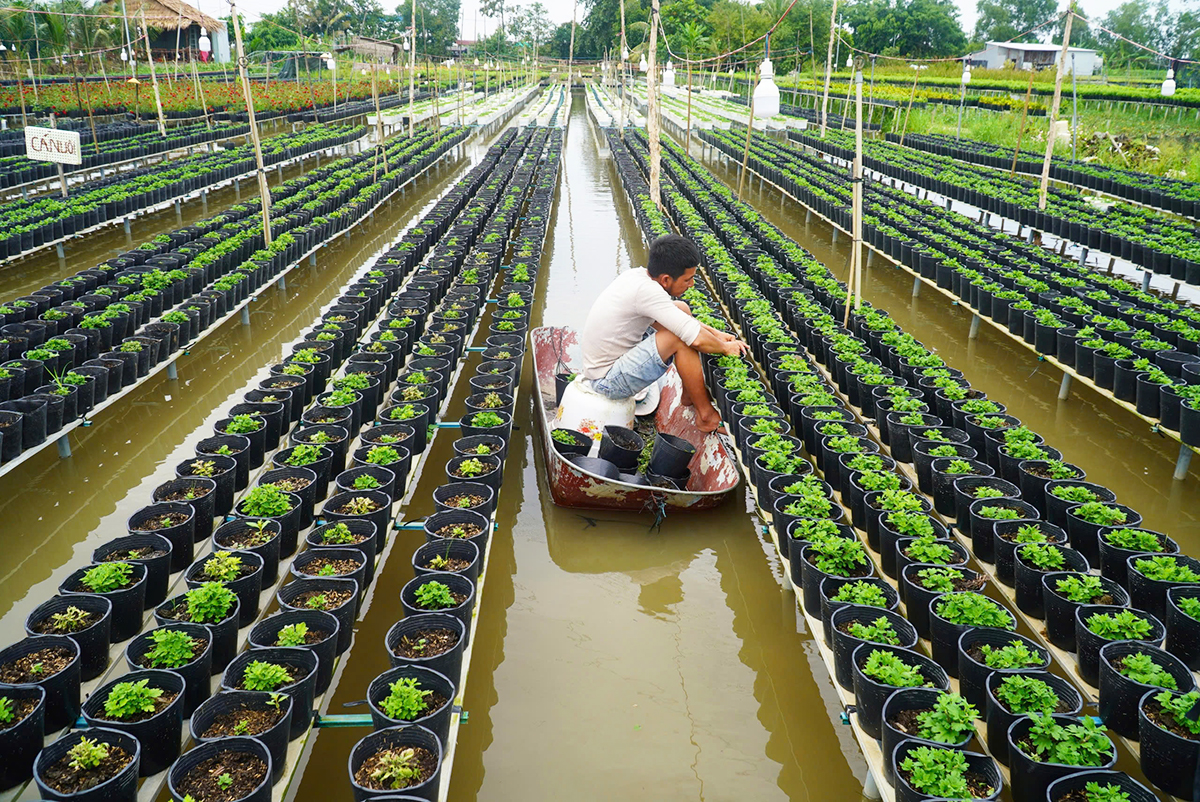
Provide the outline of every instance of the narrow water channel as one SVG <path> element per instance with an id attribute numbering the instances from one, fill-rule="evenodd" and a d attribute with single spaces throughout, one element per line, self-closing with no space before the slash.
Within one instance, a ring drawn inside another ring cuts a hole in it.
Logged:
<path id="1" fill-rule="evenodd" d="M 58 584 L 75 568 L 88 562 L 95 546 L 126 533 L 126 519 L 149 501 L 153 488 L 174 477 L 174 465 L 194 455 L 195 443 L 211 434 L 213 425 L 253 377 L 265 378 L 267 364 L 281 357 L 286 344 L 296 339 L 364 263 L 387 246 L 406 223 L 437 198 L 452 177 L 476 158 L 478 145 L 468 146 L 467 156 L 444 161 L 375 213 L 375 217 L 317 253 L 316 265 L 306 263 L 287 276 L 287 289 L 271 289 L 252 305 L 249 327 L 231 319 L 178 363 L 179 380 L 169 380 L 162 372 L 114 407 L 101 413 L 92 426 L 72 433 L 73 456 L 63 461 L 51 447 L 0 480 L 0 518 L 7 541 L 0 553 L 0 642 L 9 643 L 24 637 L 23 621 L 36 605 L 55 594 Z"/>
<path id="2" fill-rule="evenodd" d="M 470 719 L 460 728 L 449 797 L 452 802 L 562 799 L 859 800 L 865 767 L 849 728 L 840 725 L 831 681 L 780 572 L 779 563 L 744 495 L 704 515 L 673 514 L 655 531 L 648 515 L 584 512 L 555 507 L 543 482 L 542 455 L 531 438 L 532 364 L 525 364 L 512 453 L 508 461 L 464 705 Z M 593 298 L 621 271 L 644 263 L 644 249 L 610 161 L 600 159 L 581 93 L 573 101 L 555 212 L 533 315 L 534 323 L 579 327 Z M 328 712 L 358 712 L 369 681 L 389 667 L 383 635 L 402 614 L 397 591 L 413 574 L 407 556 L 424 540 L 420 532 L 401 532 L 369 602 Z M 347 755 L 364 732 L 357 729 L 321 730 L 294 799 L 339 798 L 344 794 Z M 446 480 L 439 467 L 451 453 L 452 432 L 440 433 L 405 517 L 414 520 L 432 512 L 431 491 Z M 461 387 L 447 417 L 464 410 Z"/>
<path id="3" fill-rule="evenodd" d="M 930 288 L 923 287 L 919 298 L 912 298 L 912 276 L 876 257 L 863 275 L 864 299 L 891 314 L 903 329 L 943 356 L 950 366 L 961 370 L 972 385 L 986 392 L 1062 452 L 1066 460 L 1085 469 L 1089 480 L 1113 489 L 1119 501 L 1144 515 L 1143 526 L 1166 533 L 1177 540 L 1184 554 L 1200 555 L 1200 472 L 1194 464 L 1185 480 L 1172 479 L 1179 443 L 1150 430 L 1150 425 L 1077 382 L 1066 400 L 1057 400 L 1062 373 L 988 325 L 981 325 L 977 339 L 969 339 L 971 314 Z M 807 219 L 806 208 L 782 196 L 777 190 L 748 176 L 744 199 L 844 280 L 849 273 L 850 241 L 814 215 Z M 739 166 L 715 160 L 706 163 L 715 174 L 736 191 Z"/>

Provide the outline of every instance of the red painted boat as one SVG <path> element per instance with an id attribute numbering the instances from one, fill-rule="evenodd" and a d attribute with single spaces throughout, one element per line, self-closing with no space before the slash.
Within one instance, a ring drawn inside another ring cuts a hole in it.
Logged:
<path id="1" fill-rule="evenodd" d="M 572 371 L 582 365 L 577 332 L 566 327 L 539 327 L 530 332 L 537 387 L 535 418 L 538 424 L 548 471 L 548 482 L 555 503 L 560 506 L 593 509 L 616 509 L 628 511 L 703 510 L 712 508 L 726 500 L 739 484 L 737 464 L 731 448 L 717 435 L 704 433 L 695 427 L 694 411 L 680 402 L 682 386 L 678 375 L 672 366 L 663 384 L 655 417 L 656 430 L 682 438 L 697 448 L 689 464 L 691 474 L 685 489 L 675 490 L 636 484 L 612 479 L 587 471 L 564 458 L 553 445 L 551 434 L 557 409 L 555 379 L 556 367 L 565 366 Z"/>

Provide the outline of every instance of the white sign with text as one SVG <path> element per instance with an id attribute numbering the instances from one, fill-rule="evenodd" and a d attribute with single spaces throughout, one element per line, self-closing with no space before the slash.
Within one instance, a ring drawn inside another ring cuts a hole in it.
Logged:
<path id="1" fill-rule="evenodd" d="M 31 159 L 75 165 L 81 165 L 81 153 L 80 134 L 75 131 L 63 130 L 40 127 L 25 127 L 26 156 Z"/>

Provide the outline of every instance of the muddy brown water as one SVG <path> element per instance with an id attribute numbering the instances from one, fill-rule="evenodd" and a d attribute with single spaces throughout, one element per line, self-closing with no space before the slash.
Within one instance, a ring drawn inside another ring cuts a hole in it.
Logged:
<path id="1" fill-rule="evenodd" d="M 859 800 L 866 765 L 848 728 L 838 723 L 838 699 L 759 519 L 744 494 L 704 516 L 673 515 L 653 530 L 648 516 L 567 510 L 551 504 L 530 417 L 531 364 L 527 362 L 476 639 L 450 792 L 451 800 L 646 799 Z M 307 325 L 341 285 L 443 189 L 459 170 L 444 168 L 318 257 L 318 265 L 289 276 L 287 291 L 270 292 L 254 306 L 251 327 L 229 324 L 181 362 L 178 383 L 160 377 L 74 438 L 76 456 L 61 462 L 51 449 L 0 482 L 0 514 L 8 546 L 0 557 L 0 635 L 6 643 L 20 638 L 22 621 L 97 544 L 124 533 L 124 521 L 192 450 L 235 395 Z M 1151 438 L 1142 423 L 1082 388 L 1058 403 L 1058 375 L 984 326 L 978 341 L 967 340 L 968 316 L 932 292 L 913 302 L 907 275 L 876 263 L 866 274 L 868 297 L 1068 455 L 1193 554 L 1200 553 L 1196 478 L 1171 482 L 1176 445 Z M 591 299 L 619 272 L 644 263 L 645 251 L 610 161 L 600 159 L 581 95 L 576 94 L 533 321 L 579 327 Z M 368 682 L 388 667 L 383 635 L 402 612 L 397 591 L 412 575 L 410 556 L 424 536 L 399 532 L 367 603 L 327 712 L 366 713 L 361 701 Z M 320 730 L 291 799 L 348 799 L 346 759 L 362 728 Z M 779 195 L 753 187 L 747 198 L 839 274 L 846 272 L 847 243 L 796 208 L 780 210 Z M 414 521 L 432 512 L 431 491 L 442 482 L 454 435 L 441 431 L 404 517 Z M 465 383 L 461 381 L 448 417 L 464 412 Z"/>

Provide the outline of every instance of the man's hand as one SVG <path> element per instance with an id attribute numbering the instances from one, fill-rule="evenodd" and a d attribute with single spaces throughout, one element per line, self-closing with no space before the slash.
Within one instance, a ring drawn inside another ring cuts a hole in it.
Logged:
<path id="1" fill-rule="evenodd" d="M 721 354 L 733 356 L 741 356 L 748 352 L 749 348 L 747 343 L 737 339 L 731 335 L 722 335 Z"/>

